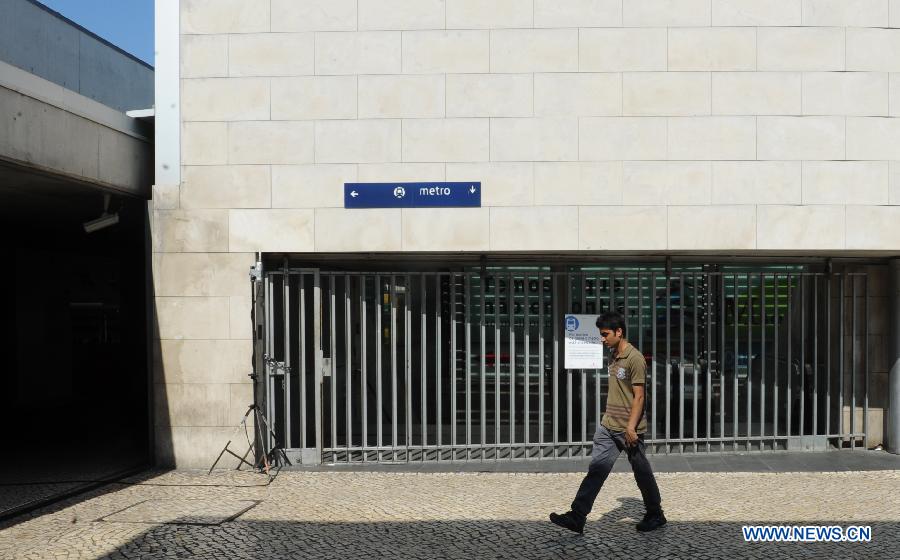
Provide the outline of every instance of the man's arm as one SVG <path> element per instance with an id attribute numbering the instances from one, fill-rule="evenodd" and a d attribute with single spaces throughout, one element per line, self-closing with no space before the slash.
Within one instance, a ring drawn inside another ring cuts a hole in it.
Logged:
<path id="1" fill-rule="evenodd" d="M 644 385 L 636 383 L 632 385 L 634 397 L 625 434 L 626 441 L 629 445 L 633 445 L 637 443 L 638 439 L 636 428 L 642 416 L 645 396 Z"/>

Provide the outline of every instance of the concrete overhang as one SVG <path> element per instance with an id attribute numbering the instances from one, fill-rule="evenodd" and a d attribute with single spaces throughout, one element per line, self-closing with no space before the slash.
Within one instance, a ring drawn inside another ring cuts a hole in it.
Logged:
<path id="1" fill-rule="evenodd" d="M 0 158 L 18 170 L 31 169 L 42 174 L 68 179 L 82 186 L 87 185 L 106 191 L 149 199 L 153 175 L 153 131 L 152 120 L 133 118 L 63 87 L 0 61 Z"/>

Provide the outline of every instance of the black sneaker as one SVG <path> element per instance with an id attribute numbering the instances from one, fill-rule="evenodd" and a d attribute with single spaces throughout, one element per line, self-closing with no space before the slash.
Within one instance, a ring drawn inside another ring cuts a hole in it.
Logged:
<path id="1" fill-rule="evenodd" d="M 581 519 L 573 512 L 569 511 L 564 514 L 551 513 L 549 517 L 551 522 L 559 526 L 582 535 L 584 531 L 585 520 Z"/>
<path id="2" fill-rule="evenodd" d="M 636 530 L 640 532 L 649 532 L 664 526 L 668 522 L 662 512 L 654 513 L 650 513 L 646 513 L 641 522 L 637 523 Z"/>

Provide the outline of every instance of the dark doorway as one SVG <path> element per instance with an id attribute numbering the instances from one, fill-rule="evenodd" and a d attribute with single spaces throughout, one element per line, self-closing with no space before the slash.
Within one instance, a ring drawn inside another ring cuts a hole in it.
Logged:
<path id="1" fill-rule="evenodd" d="M 147 275 L 146 201 L 112 195 L 108 211 L 118 214 L 119 223 L 88 234 L 82 225 L 104 212 L 104 193 L 97 189 L 13 167 L 0 166 L 0 253 L 5 270 L 0 276 L 0 405 L 7 415 L 3 459 L 0 463 L 0 515 L 149 463 Z"/>

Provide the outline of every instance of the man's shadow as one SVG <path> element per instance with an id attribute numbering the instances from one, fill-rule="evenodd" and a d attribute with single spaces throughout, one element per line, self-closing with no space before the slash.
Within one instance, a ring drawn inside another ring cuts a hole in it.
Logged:
<path id="1" fill-rule="evenodd" d="M 613 509 L 604 513 L 592 522 L 589 518 L 588 523 L 592 523 L 596 525 L 602 525 L 613 524 L 627 519 L 632 521 L 635 524 L 643 518 L 645 511 L 644 502 L 640 499 L 629 497 L 617 497 L 619 505 Z"/>
<path id="2" fill-rule="evenodd" d="M 619 530 L 616 525 L 621 528 L 621 521 L 631 525 L 631 530 L 634 531 L 634 526 L 642 519 L 645 512 L 645 508 L 642 499 L 630 497 L 617 497 L 618 506 L 604 513 L 598 517 L 593 518 L 589 516 L 585 528 L 585 534 L 591 541 L 613 530 Z M 566 531 L 558 534 L 555 540 L 561 544 L 570 543 L 572 538 L 582 538 L 583 536 Z"/>

